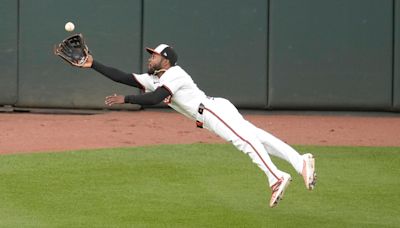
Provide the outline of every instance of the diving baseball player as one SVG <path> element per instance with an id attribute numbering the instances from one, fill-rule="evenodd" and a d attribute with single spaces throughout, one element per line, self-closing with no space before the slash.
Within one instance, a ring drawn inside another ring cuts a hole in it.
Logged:
<path id="1" fill-rule="evenodd" d="M 165 44 L 161 44 L 154 49 L 146 48 L 150 55 L 148 62 L 148 70 L 146 74 L 125 73 L 117 69 L 106 66 L 95 60 L 90 54 L 82 67 L 93 69 L 114 81 L 139 88 L 145 93 L 138 95 L 114 95 L 106 97 L 105 104 L 110 105 L 128 103 L 143 105 L 154 105 L 163 101 L 178 112 L 193 120 L 199 128 L 206 128 L 233 144 L 239 150 L 249 155 L 252 161 L 266 174 L 272 193 L 269 206 L 274 208 L 282 198 L 286 189 L 291 181 L 291 176 L 287 173 L 278 169 L 271 160 L 269 154 L 276 156 L 289 162 L 299 174 L 303 176 L 306 188 L 310 190 L 314 189 L 316 183 L 315 162 L 312 154 L 307 153 L 302 155 L 284 142 L 246 120 L 242 116 L 231 102 L 226 99 L 217 97 L 208 97 L 193 81 L 189 74 L 177 65 L 178 56 L 172 48 Z"/>

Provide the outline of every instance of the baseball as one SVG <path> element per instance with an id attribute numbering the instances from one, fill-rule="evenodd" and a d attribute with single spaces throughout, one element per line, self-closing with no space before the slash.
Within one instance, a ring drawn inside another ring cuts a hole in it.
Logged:
<path id="1" fill-rule="evenodd" d="M 69 32 L 72 32 L 74 30 L 75 26 L 72 22 L 67 22 L 65 25 L 65 30 Z"/>

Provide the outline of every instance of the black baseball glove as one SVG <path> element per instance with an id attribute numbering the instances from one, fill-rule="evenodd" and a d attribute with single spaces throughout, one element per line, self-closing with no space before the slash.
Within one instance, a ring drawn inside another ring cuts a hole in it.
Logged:
<path id="1" fill-rule="evenodd" d="M 54 50 L 54 54 L 59 56 L 63 59 L 69 63 L 74 66 L 81 67 L 84 65 L 88 58 L 89 51 L 87 46 L 86 45 L 82 34 L 75 34 L 63 40 L 62 42 L 55 46 Z"/>

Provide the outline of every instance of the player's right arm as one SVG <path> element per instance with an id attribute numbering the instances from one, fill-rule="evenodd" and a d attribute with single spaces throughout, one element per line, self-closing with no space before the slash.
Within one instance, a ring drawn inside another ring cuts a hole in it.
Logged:
<path id="1" fill-rule="evenodd" d="M 117 69 L 110 67 L 104 65 L 97 61 L 96 62 L 90 54 L 87 61 L 83 67 L 87 68 L 91 68 L 95 70 L 103 75 L 116 82 L 128 85 L 142 89 L 143 89 L 143 86 L 134 78 L 132 74 L 123 72 Z"/>

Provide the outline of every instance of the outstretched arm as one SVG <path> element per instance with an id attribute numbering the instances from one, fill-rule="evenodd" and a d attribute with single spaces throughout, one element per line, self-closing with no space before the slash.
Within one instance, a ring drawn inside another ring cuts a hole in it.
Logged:
<path id="1" fill-rule="evenodd" d="M 142 85 L 136 80 L 132 74 L 123 72 L 117 69 L 110 67 L 104 65 L 97 61 L 96 62 L 90 54 L 87 61 L 83 67 L 87 68 L 91 68 L 95 70 L 103 75 L 116 82 L 128 85 L 142 89 L 143 89 Z"/>
<path id="2" fill-rule="evenodd" d="M 153 92 L 151 92 L 139 95 L 127 95 L 129 96 L 117 95 L 115 94 L 111 96 L 107 96 L 105 102 L 105 104 L 110 106 L 114 104 L 120 104 L 129 103 L 143 105 L 154 105 L 159 103 L 169 96 L 171 95 L 169 91 L 169 90 L 164 87 L 159 87 Z"/>

